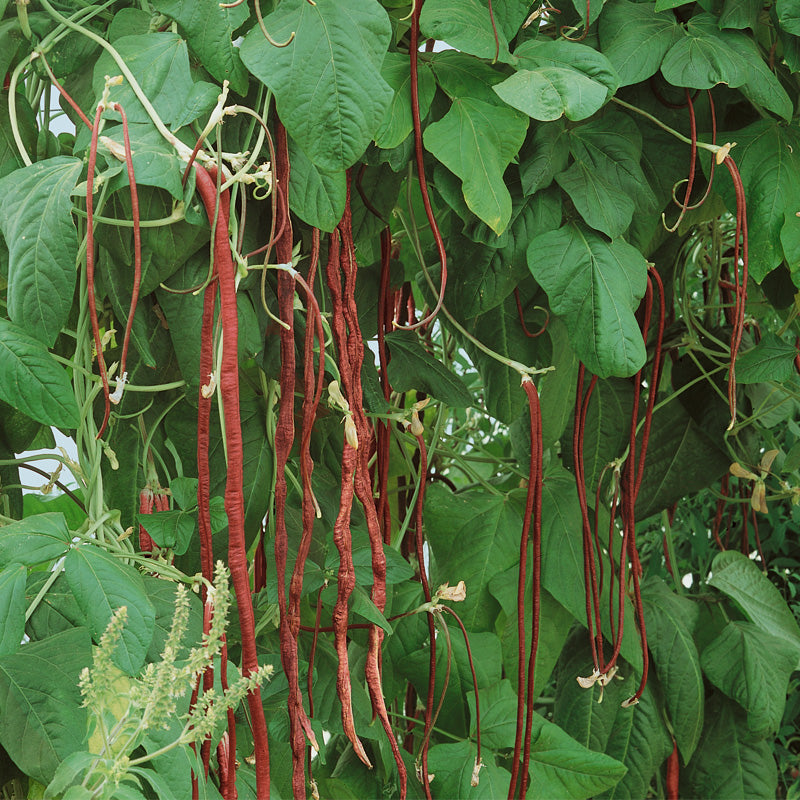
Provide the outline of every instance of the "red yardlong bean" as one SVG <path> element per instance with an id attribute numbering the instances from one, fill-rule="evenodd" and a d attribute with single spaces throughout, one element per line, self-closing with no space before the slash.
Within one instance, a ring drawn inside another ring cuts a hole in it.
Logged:
<path id="1" fill-rule="evenodd" d="M 228 561 L 238 606 L 242 643 L 242 672 L 245 677 L 258 669 L 258 658 L 255 643 L 255 625 L 248 573 L 244 527 L 243 478 L 243 451 L 239 404 L 238 359 L 238 321 L 236 299 L 235 268 L 228 239 L 229 211 L 229 196 L 227 192 L 220 197 L 219 213 L 216 213 L 217 198 L 216 172 L 195 164 L 197 186 L 209 219 L 213 223 L 216 214 L 216 228 L 214 232 L 214 269 L 219 283 L 220 303 L 220 322 L 223 334 L 223 344 L 219 380 L 220 397 L 225 411 L 228 464 L 225 494 L 225 505 L 229 526 L 229 540 Z M 260 690 L 256 688 L 248 694 L 248 698 L 255 749 L 255 765 L 258 800 L 268 800 L 270 779 L 268 737 Z"/>

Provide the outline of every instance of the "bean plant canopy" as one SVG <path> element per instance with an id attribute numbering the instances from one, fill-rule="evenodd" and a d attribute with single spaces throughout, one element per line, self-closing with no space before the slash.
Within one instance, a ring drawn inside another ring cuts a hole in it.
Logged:
<path id="1" fill-rule="evenodd" d="M 0 583 L 0 782 L 4 796 L 59 800 L 223 798 L 798 798 L 800 523 L 800 4 L 795 0 L 281 0 L 0 0 Z M 73 438 L 73 450 L 57 449 L 53 431 Z"/>

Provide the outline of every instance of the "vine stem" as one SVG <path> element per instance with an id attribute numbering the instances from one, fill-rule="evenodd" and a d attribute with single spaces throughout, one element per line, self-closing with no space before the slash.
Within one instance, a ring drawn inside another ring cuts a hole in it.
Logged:
<path id="1" fill-rule="evenodd" d="M 684 143 L 690 145 L 694 145 L 699 148 L 704 149 L 715 154 L 719 153 L 726 145 L 717 145 L 704 142 L 697 140 L 695 142 L 690 138 L 685 136 L 669 126 L 650 113 L 617 97 L 611 97 L 612 102 L 644 117 L 665 131 Z"/>

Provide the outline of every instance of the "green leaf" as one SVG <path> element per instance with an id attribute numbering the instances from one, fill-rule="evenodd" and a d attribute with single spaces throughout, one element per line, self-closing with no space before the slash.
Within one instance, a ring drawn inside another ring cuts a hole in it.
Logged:
<path id="1" fill-rule="evenodd" d="M 638 704 L 632 708 L 618 708 L 605 752 L 623 764 L 629 770 L 617 785 L 601 796 L 605 798 L 639 798 L 647 795 L 657 771 L 672 751 L 672 740 L 664 724 L 663 711 L 652 688 L 655 681 L 651 678 Z"/>
<path id="2" fill-rule="evenodd" d="M 58 494 L 54 493 L 50 495 L 41 495 L 30 493 L 24 494 L 24 509 L 26 518 L 50 512 L 60 513 L 64 515 L 68 529 L 77 530 L 86 521 L 87 515 L 75 501 L 74 499 L 66 494 Z M 83 500 L 83 491 L 79 489 L 74 489 L 72 494 L 80 500 Z"/>
<path id="3" fill-rule="evenodd" d="M 547 292 L 553 312 L 563 317 L 570 331 L 573 349 L 590 371 L 601 377 L 612 375 L 628 376 L 636 373 L 644 363 L 646 355 L 643 341 L 634 313 L 646 287 L 646 262 L 638 251 L 621 239 L 608 242 L 598 234 L 580 225 L 573 223 L 534 238 L 528 249 L 528 263 L 534 277 Z"/>
<path id="4" fill-rule="evenodd" d="M 509 568 L 518 560 L 519 538 L 522 527 L 522 519 L 516 506 L 505 496 L 488 495 L 486 491 L 476 490 L 454 494 L 441 484 L 431 484 L 426 492 L 424 512 L 427 535 L 435 563 L 433 583 L 437 585 L 447 582 L 454 586 L 461 580 L 466 581 L 467 599 L 459 604 L 458 612 L 468 631 L 488 631 L 493 629 L 495 619 L 500 609 L 489 590 L 489 583 L 495 575 Z"/>
<path id="5" fill-rule="evenodd" d="M 747 712 L 747 726 L 754 736 L 760 738 L 776 734 L 783 716 L 790 676 L 797 665 L 797 649 L 785 641 L 760 630 L 753 623 L 734 621 L 728 623 L 720 634 L 703 650 L 701 662 L 704 671 L 710 681 L 727 695 L 738 702 Z"/>
<path id="6" fill-rule="evenodd" d="M 448 406 L 459 408 L 467 407 L 473 405 L 473 397 L 461 379 L 424 350 L 417 336 L 411 332 L 396 331 L 386 335 L 386 341 L 392 355 L 389 370 L 390 383 L 396 391 L 404 392 L 413 390 L 422 391 L 440 400 Z"/>
<path id="7" fill-rule="evenodd" d="M 500 62 L 508 62 L 512 60 L 508 49 L 509 40 L 501 26 L 496 24 L 497 36 L 496 42 L 488 5 L 477 0 L 429 0 L 423 5 L 420 17 L 420 29 L 422 36 L 446 42 L 455 49 L 481 58 L 494 60 L 496 51 Z"/>
<path id="8" fill-rule="evenodd" d="M 520 69 L 514 75 L 494 87 L 495 92 L 506 102 L 537 120 L 552 121 L 563 115 L 572 120 L 584 119 L 595 113 L 618 88 L 619 82 L 614 68 L 605 56 L 588 46 L 566 40 L 546 41 L 534 40 L 523 43 L 514 54 Z"/>
<path id="9" fill-rule="evenodd" d="M 514 747 L 516 723 L 517 695 L 509 680 L 504 679 L 479 691 L 481 740 L 483 745 L 493 750 L 511 749 Z M 477 731 L 477 724 L 475 702 L 475 694 L 473 690 L 467 694 L 471 717 L 470 736 L 474 737 Z"/>
<path id="10" fill-rule="evenodd" d="M 482 101 L 467 98 L 454 100 L 451 108 L 444 117 L 426 128 L 423 139 L 426 148 L 463 182 L 462 189 L 468 207 L 498 234 L 505 230 L 511 218 L 511 198 L 503 180 L 505 169 L 520 149 L 528 124 L 524 116 L 509 108 L 497 108 Z"/>
<path id="11" fill-rule="evenodd" d="M 779 23 L 781 27 L 785 32 L 796 36 L 800 36 L 800 11 L 792 0 L 777 0 L 775 8 L 776 8 Z"/>
<path id="12" fill-rule="evenodd" d="M 693 494 L 717 481 L 728 469 L 730 459 L 705 432 L 702 426 L 696 422 L 679 402 L 670 402 L 654 413 L 644 472 L 636 507 L 636 519 L 643 519 L 668 507 L 682 497 Z"/>
<path id="13" fill-rule="evenodd" d="M 430 786 L 434 797 L 465 798 L 472 800 L 491 800 L 507 796 L 510 782 L 510 774 L 507 770 L 495 765 L 493 759 L 487 759 L 480 771 L 478 786 L 472 787 L 471 782 L 473 769 L 477 758 L 477 748 L 471 741 L 464 741 L 456 743 L 438 744 L 429 748 L 428 763 L 429 774 L 434 776 Z"/>
<path id="14" fill-rule="evenodd" d="M 170 510 L 138 515 L 139 522 L 159 547 L 172 549 L 176 555 L 181 555 L 186 552 L 195 533 L 196 527 L 196 516 L 180 510 Z"/>
<path id="15" fill-rule="evenodd" d="M 205 68 L 219 83 L 228 80 L 233 91 L 241 95 L 247 95 L 247 73 L 240 60 L 238 50 L 232 43 L 233 33 L 247 21 L 249 14 L 247 4 L 225 7 L 215 0 L 157 0 L 153 4 L 157 10 L 173 18 L 186 38 L 191 49 Z"/>
<path id="16" fill-rule="evenodd" d="M 52 561 L 65 553 L 69 547 L 71 536 L 62 513 L 46 513 L 37 515 L 0 527 L 0 567 L 5 567 L 14 562 L 29 566 Z"/>
<path id="17" fill-rule="evenodd" d="M 565 607 L 582 626 L 586 627 L 586 613 L 583 570 L 584 559 L 583 554 L 581 511 L 579 506 L 574 476 L 562 468 L 548 472 L 544 478 L 542 494 L 542 586 Z M 641 648 L 638 635 L 631 625 L 624 625 L 621 654 L 635 669 L 641 669 Z M 608 600 L 608 583 L 606 583 L 601 601 L 601 624 L 606 641 L 613 642 L 609 625 Z M 625 619 L 633 619 L 633 606 L 626 597 L 625 606 Z"/>
<path id="18" fill-rule="evenodd" d="M 624 454 L 629 444 L 630 419 L 633 408 L 633 388 L 630 382 L 619 379 L 606 379 L 597 381 L 590 400 L 586 416 L 583 440 L 583 465 L 587 491 L 593 495 L 602 476 L 606 479 L 606 486 L 610 486 L 610 476 L 607 470 L 603 476 L 604 470 L 608 464 Z M 563 456 L 565 465 L 574 470 L 571 445 L 574 434 L 574 416 L 575 394 L 573 385 L 573 396 L 567 400 L 569 419 L 563 440 L 568 443 Z M 588 388 L 584 380 L 584 391 Z"/>
<path id="19" fill-rule="evenodd" d="M 546 688 L 567 639 L 573 620 L 572 614 L 566 609 L 547 591 L 542 589 L 540 593 L 540 627 L 535 670 L 534 697 L 538 697 Z M 513 684 L 517 686 L 519 647 L 517 602 L 518 564 L 492 577 L 489 583 L 490 592 L 498 601 L 503 609 L 496 626 L 500 631 L 502 647 L 504 674 Z M 525 630 L 529 632 L 532 619 L 533 576 L 532 554 L 529 546 L 525 593 Z M 526 633 L 526 643 L 530 646 L 530 636 Z M 510 745 L 505 745 L 513 748 L 513 733 Z M 482 721 L 482 731 L 486 730 Z"/>
<path id="20" fill-rule="evenodd" d="M 575 383 L 579 367 L 579 363 L 569 343 L 568 330 L 561 320 L 554 318 L 549 322 L 547 330 L 553 346 L 553 365 L 557 369 L 542 376 L 540 380 L 540 401 L 542 420 L 542 443 L 545 450 L 561 438 L 573 413 L 575 393 Z"/>
<path id="21" fill-rule="evenodd" d="M 167 143 L 152 123 L 130 123 L 129 128 L 129 135 L 135 179 L 136 184 L 153 186 L 165 189 L 178 201 L 182 201 L 184 196 L 182 176 L 186 166 L 172 146 Z M 123 169 L 109 181 L 107 191 L 114 192 L 128 187 L 127 169 Z M 123 132 L 121 124 L 106 134 L 107 138 L 119 145 L 123 145 Z M 101 138 L 101 150 L 110 166 L 115 163 L 114 157 L 109 154 L 109 148 L 103 142 Z"/>
<path id="22" fill-rule="evenodd" d="M 10 122 L 8 102 L 0 104 L 0 178 L 4 177 L 15 170 L 25 168 L 25 163 L 19 153 Z M 18 129 L 24 146 L 29 155 L 35 154 L 37 135 L 36 118 L 24 95 L 19 94 L 15 97 Z M 3 28 L 12 20 L 8 20 L 0 25 L 0 51 L 7 45 L 3 33 Z M 22 34 L 17 27 L 20 43 L 23 39 Z M 0 64 L 0 70 L 4 75 L 2 64 Z M 10 52 L 8 56 L 13 57 L 14 53 Z"/>
<path id="23" fill-rule="evenodd" d="M 728 28 L 739 29 L 750 28 L 755 31 L 758 24 L 758 19 L 762 6 L 760 0 L 725 0 L 723 11 L 719 18 L 718 24 L 720 28 Z"/>
<path id="24" fill-rule="evenodd" d="M 450 679 L 437 726 L 461 736 L 466 736 L 469 723 L 467 706 L 464 701 L 468 692 L 473 690 L 474 685 L 463 637 L 455 623 L 446 615 L 444 619 L 448 626 L 452 651 Z M 499 639 L 493 632 L 469 632 L 470 646 L 479 690 L 497 683 L 501 680 L 501 648 Z M 425 696 L 428 681 L 429 655 L 427 644 L 427 629 L 425 629 L 425 645 L 418 647 L 406 656 L 395 660 L 396 669 L 414 683 L 419 696 Z M 445 635 L 440 630 L 436 636 L 437 664 L 444 665 L 448 657 Z M 435 697 L 441 697 L 444 686 L 444 669 L 436 669 Z"/>
<path id="25" fill-rule="evenodd" d="M 665 55 L 681 36 L 682 30 L 673 14 L 657 14 L 657 4 L 631 2 L 627 0 L 609 0 L 604 7 L 600 20 L 599 31 L 603 52 L 615 68 L 620 80 L 620 86 L 626 86 L 643 81 L 656 73 Z"/>
<path id="26" fill-rule="evenodd" d="M 734 551 L 726 551 L 720 553 L 715 557 L 711 568 L 712 576 L 709 580 L 710 585 L 722 592 L 736 601 L 750 620 L 761 630 L 782 640 L 794 650 L 796 660 L 800 658 L 800 629 L 791 611 L 777 589 L 771 582 L 747 556 Z"/>
<path id="27" fill-rule="evenodd" d="M 494 87 L 499 97 L 514 108 L 537 120 L 544 121 L 556 120 L 563 115 L 572 120 L 583 120 L 595 113 L 605 102 L 608 92 L 605 86 L 576 70 L 553 66 L 546 66 L 534 69 L 522 69 Z"/>
<path id="28" fill-rule="evenodd" d="M 74 628 L 44 640 L 27 644 L 16 653 L 0 660 L 0 714 L 4 722 L 0 729 L 0 742 L 18 768 L 39 782 L 47 784 L 53 776 L 59 763 L 72 753 L 80 750 L 86 737 L 86 714 L 78 685 L 80 671 L 91 663 L 90 641 L 85 628 Z"/>
<path id="29" fill-rule="evenodd" d="M 659 680 L 667 689 L 664 696 L 674 734 L 684 762 L 688 763 L 699 741 L 704 719 L 704 687 L 699 655 L 692 636 L 698 622 L 699 612 L 697 605 L 687 598 L 676 595 L 660 579 L 652 578 L 643 587 L 642 595 L 648 644 L 658 671 Z"/>
<path id="30" fill-rule="evenodd" d="M 195 88 L 191 75 L 186 41 L 173 32 L 153 32 L 145 34 L 125 36 L 115 41 L 114 46 L 136 78 L 144 94 L 150 101 L 156 112 L 167 125 L 187 124 L 201 114 L 202 109 L 191 119 L 186 118 L 187 104 Z M 112 89 L 111 99 L 122 106 L 130 123 L 148 123 L 151 119 L 126 81 Z M 119 75 L 119 68 L 108 53 L 104 51 L 97 59 L 93 74 L 92 84 L 96 98 L 101 98 L 105 85 L 105 76 Z"/>
<path id="31" fill-rule="evenodd" d="M 716 18 L 709 14 L 699 14 L 691 19 L 687 24 L 685 36 L 677 41 L 665 56 L 661 65 L 661 71 L 665 79 L 673 85 L 699 89 L 709 89 L 719 83 L 724 83 L 733 88 L 741 86 L 747 79 L 738 51 L 731 45 L 738 34 L 719 30 Z"/>
<path id="32" fill-rule="evenodd" d="M 579 213 L 590 226 L 605 233 L 612 239 L 622 234 L 629 226 L 635 208 L 656 210 L 656 201 L 640 165 L 642 142 L 641 134 L 632 119 L 623 114 L 613 114 L 574 128 L 570 134 L 570 149 L 575 161 L 570 168 L 556 176 L 556 180 L 569 195 Z"/>
<path id="33" fill-rule="evenodd" d="M 293 31 L 297 35 L 287 47 L 277 48 L 267 41 L 257 26 L 248 33 L 240 49 L 242 60 L 251 73 L 275 93 L 278 113 L 290 134 L 314 163 L 329 171 L 342 171 L 359 159 L 379 128 L 393 96 L 391 89 L 379 72 L 389 44 L 391 29 L 388 15 L 376 0 L 353 0 L 345 4 L 332 0 L 321 0 L 313 5 L 304 0 L 285 0 L 263 22 L 275 40 L 285 41 Z"/>
<path id="34" fill-rule="evenodd" d="M 746 196 L 749 234 L 749 275 L 758 283 L 784 259 L 780 236 L 787 214 L 794 214 L 800 207 L 800 134 L 792 128 L 770 120 L 760 120 L 735 133 L 737 145 L 731 153 L 740 171 Z M 732 182 L 725 176 L 725 180 L 715 181 L 715 189 L 720 192 L 729 211 L 734 212 L 736 207 Z M 795 284 L 800 283 L 800 270 L 796 262 L 790 264 Z"/>
<path id="35" fill-rule="evenodd" d="M 505 74 L 484 61 L 464 53 L 449 50 L 419 57 L 429 63 L 439 86 L 451 99 L 462 99 L 469 98 L 479 100 L 503 108 L 503 103 L 493 90 L 493 86 L 505 79 Z"/>
<path id="36" fill-rule="evenodd" d="M 21 645 L 25 629 L 25 614 L 27 606 L 25 593 L 27 570 L 24 565 L 13 562 L 0 571 L 0 657 L 8 656 L 16 652 Z"/>
<path id="37" fill-rule="evenodd" d="M 615 785 L 625 775 L 626 769 L 624 765 L 605 754 L 589 750 L 571 737 L 557 725 L 534 713 L 530 762 L 531 781 L 529 791 L 533 797 L 571 798 L 575 800 L 586 800 Z"/>
<path id="38" fill-rule="evenodd" d="M 746 725 L 743 712 L 727 699 L 718 695 L 711 700 L 707 709 L 705 726 L 695 756 L 681 775 L 681 794 L 688 797 L 705 797 L 717 800 L 770 800 L 776 797 L 778 779 L 777 768 L 771 745 L 766 741 L 754 741 Z"/>
<path id="39" fill-rule="evenodd" d="M 113 656 L 114 662 L 129 675 L 136 675 L 143 664 L 153 635 L 155 616 L 155 611 L 145 592 L 141 575 L 135 568 L 121 561 L 95 545 L 85 544 L 71 549 L 64 563 L 66 577 L 80 609 L 85 615 L 94 640 L 98 640 L 105 630 L 114 611 L 124 605 L 127 609 L 127 619 L 119 642 Z"/>
<path id="40" fill-rule="evenodd" d="M 795 372 L 794 362 L 797 352 L 795 346 L 778 338 L 774 333 L 766 332 L 758 344 L 738 356 L 736 363 L 736 381 L 743 384 L 771 381 L 786 382 Z"/>
<path id="41" fill-rule="evenodd" d="M 492 350 L 506 357 L 528 365 L 549 363 L 549 343 L 545 337 L 531 338 L 526 336 L 520 323 L 519 314 L 514 296 L 509 294 L 502 304 L 466 322 L 472 335 L 482 342 L 489 343 Z M 527 405 L 526 397 L 520 386 L 520 376 L 516 370 L 499 362 L 492 356 L 487 355 L 467 340 L 464 345 L 484 381 L 484 399 L 488 413 L 501 421 L 510 424 L 523 412 Z"/>
<path id="42" fill-rule="evenodd" d="M 345 205 L 347 189 L 345 172 L 328 172 L 316 166 L 305 154 L 292 138 L 289 138 L 289 154 L 291 166 L 290 177 L 289 202 L 291 210 L 309 225 L 326 232 L 332 232 L 341 220 Z"/>
<path id="43" fill-rule="evenodd" d="M 547 124 L 540 124 L 532 128 L 533 136 L 529 135 L 519 153 L 521 183 L 523 191 L 526 195 L 534 194 L 537 190 L 548 187 L 556 175 L 566 169 L 569 155 L 569 143 L 568 132 L 562 120 Z"/>
<path id="44" fill-rule="evenodd" d="M 0 181 L 0 228 L 9 248 L 8 297 L 8 317 L 45 344 L 51 346 L 65 323 L 72 304 L 76 273 L 75 268 L 78 249 L 77 233 L 71 215 L 72 203 L 70 195 L 80 173 L 81 163 L 79 159 L 58 156 L 15 171 Z"/>
<path id="45" fill-rule="evenodd" d="M 87 626 L 85 618 L 78 608 L 74 597 L 67 584 L 65 576 L 61 574 L 42 597 L 27 622 L 25 631 L 32 640 L 41 640 L 70 629 Z M 49 572 L 32 572 L 28 579 L 26 590 L 26 601 L 29 605 L 35 599 L 48 579 Z"/>
<path id="46" fill-rule="evenodd" d="M 391 625 L 372 600 L 370 596 L 361 585 L 356 585 L 350 598 L 350 609 L 353 614 L 357 615 L 370 622 L 379 626 L 389 635 L 393 634 L 393 629 Z"/>
<path id="47" fill-rule="evenodd" d="M 391 149 L 400 145 L 413 130 L 413 122 L 411 108 L 411 97 L 409 59 L 406 54 L 397 52 L 388 52 L 381 68 L 381 75 L 394 92 L 394 96 L 384 118 L 383 122 L 375 135 L 375 144 L 382 149 Z M 436 90 L 436 83 L 426 61 L 420 61 L 418 71 L 418 94 L 421 119 L 425 120 Z"/>

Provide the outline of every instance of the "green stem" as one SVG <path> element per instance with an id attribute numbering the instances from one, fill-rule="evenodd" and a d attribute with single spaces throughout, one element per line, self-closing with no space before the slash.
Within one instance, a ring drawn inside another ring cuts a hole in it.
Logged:
<path id="1" fill-rule="evenodd" d="M 26 611 L 25 616 L 25 622 L 27 623 L 45 596 L 63 571 L 63 559 L 61 559 L 59 565 L 53 568 L 50 574 L 35 597 L 31 602 Z"/>
<path id="2" fill-rule="evenodd" d="M 612 97 L 611 100 L 617 104 L 648 119 L 662 129 L 681 141 L 692 146 L 692 140 L 667 125 L 653 115 L 644 110 L 626 102 L 617 97 Z M 698 140 L 695 145 L 699 148 L 704 149 L 715 154 L 721 150 L 724 145 L 716 145 L 703 142 Z"/>

